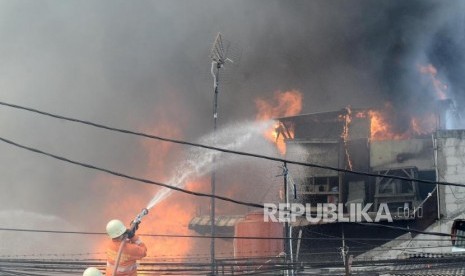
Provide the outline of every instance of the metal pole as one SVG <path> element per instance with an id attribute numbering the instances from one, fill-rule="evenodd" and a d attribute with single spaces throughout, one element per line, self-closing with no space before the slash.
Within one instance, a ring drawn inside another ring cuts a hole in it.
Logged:
<path id="1" fill-rule="evenodd" d="M 290 231 L 289 224 L 288 220 L 285 220 L 284 227 L 284 233 L 285 237 L 284 242 L 284 247 L 286 259 L 286 263 L 289 263 L 290 259 L 290 251 L 291 253 L 290 246 Z M 284 211 L 289 213 L 289 203 L 288 184 L 287 177 L 288 175 L 287 162 L 284 162 L 283 165 L 284 188 L 284 194 L 285 206 L 286 206 Z M 292 275 L 292 270 L 287 269 L 286 274 L 288 275 Z"/>
<path id="2" fill-rule="evenodd" d="M 443 181 L 443 179 L 440 179 L 438 164 L 438 141 L 437 137 L 438 131 L 437 129 L 436 132 L 432 134 L 433 147 L 434 153 L 434 164 L 436 177 L 436 181 Z M 437 207 L 437 218 L 440 225 L 441 219 L 441 207 L 440 188 L 438 184 L 436 184 Z"/>
<path id="3" fill-rule="evenodd" d="M 298 262 L 299 258 L 300 249 L 302 234 L 302 229 L 299 230 L 298 239 L 296 252 L 296 256 L 295 261 Z"/>
<path id="4" fill-rule="evenodd" d="M 294 276 L 294 262 L 293 249 L 293 245 L 291 237 L 292 237 L 292 227 L 290 224 L 289 229 L 289 260 L 292 265 L 292 268 L 290 272 L 290 275 Z"/>
<path id="5" fill-rule="evenodd" d="M 345 243 L 345 239 L 344 228 L 343 223 L 341 224 L 342 232 L 342 249 L 341 247 L 342 254 L 345 270 L 345 274 L 346 276 L 350 276 L 349 262 L 348 253 L 348 248 Z"/>
<path id="6" fill-rule="evenodd" d="M 210 246 L 211 252 L 211 274 L 212 276 L 216 274 L 215 263 L 215 198 L 211 196 L 211 212 L 210 216 L 211 226 L 211 242 Z M 219 69 L 221 68 L 221 64 L 217 62 L 216 64 L 216 68 L 214 84 L 214 94 L 213 117 L 214 125 L 213 130 L 215 134 L 217 128 L 218 108 L 218 96 L 219 92 L 218 88 L 219 80 Z M 214 196 L 216 192 L 216 161 L 215 155 L 212 161 L 213 169 L 211 177 L 211 194 Z M 214 134 L 214 140 L 216 143 L 216 137 Z"/>

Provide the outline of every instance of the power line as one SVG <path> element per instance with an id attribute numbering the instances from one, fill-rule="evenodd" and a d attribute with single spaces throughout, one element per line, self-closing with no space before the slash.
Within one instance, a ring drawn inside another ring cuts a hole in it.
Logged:
<path id="1" fill-rule="evenodd" d="M 20 148 L 47 156 L 58 160 L 70 163 L 76 165 L 99 171 L 105 172 L 109 174 L 124 178 L 129 179 L 148 184 L 155 185 L 163 187 L 196 196 L 205 197 L 214 197 L 217 199 L 241 205 L 258 208 L 265 208 L 264 205 L 236 200 L 227 197 L 209 194 L 200 192 L 196 192 L 163 183 L 141 178 L 121 173 L 107 169 L 88 164 L 82 162 L 76 161 L 63 157 L 49 153 L 43 151 L 38 149 L 19 144 L 10 140 L 0 137 L 0 141 L 2 141 L 6 143 Z"/>
<path id="2" fill-rule="evenodd" d="M 59 260 L 41 260 L 31 259 L 27 260 L 19 259 L 11 259 L 9 260 L 1 260 L 2 270 L 13 271 L 11 275 L 30 275 L 26 273 L 34 275 L 51 275 L 51 273 L 66 273 L 77 274 L 89 265 L 95 266 L 102 269 L 105 263 L 103 260 L 94 261 L 90 260 L 81 261 Z M 244 273 L 261 273 L 268 269 L 285 269 L 291 266 L 296 266 L 302 271 L 308 268 L 342 267 L 341 261 L 305 261 L 297 263 L 283 263 L 279 257 L 266 264 L 268 267 L 261 269 L 257 268 L 258 265 L 264 265 L 265 261 L 268 257 L 252 260 L 239 258 L 227 259 L 222 259 L 219 266 L 225 268 L 226 275 L 231 275 L 234 266 L 234 272 Z M 439 259 L 435 258 L 413 259 L 403 259 L 385 258 L 377 260 L 354 260 L 353 267 L 362 267 L 375 269 L 389 265 L 390 270 L 422 269 L 417 265 L 427 265 L 432 269 L 447 266 L 449 267 L 463 263 L 463 256 L 450 256 Z M 140 270 L 141 274 L 148 273 L 167 273 L 171 275 L 204 275 L 209 267 L 209 263 L 205 262 L 145 262 L 140 263 Z M 385 267 L 382 272 L 387 272 Z M 368 272 L 368 270 L 363 270 L 363 272 Z"/>
<path id="3" fill-rule="evenodd" d="M 60 156 L 43 151 L 35 148 L 23 145 L 2 137 L 0 137 L 0 141 L 2 141 L 6 143 L 26 150 L 40 154 L 62 161 L 83 167 L 103 172 L 120 177 L 129 179 L 148 184 L 160 186 L 177 191 L 196 196 L 205 197 L 214 197 L 221 200 L 241 205 L 257 208 L 265 209 L 265 205 L 236 200 L 231 198 L 217 195 L 213 195 L 205 193 L 192 191 L 188 190 L 178 187 L 167 184 L 146 179 L 132 176 L 93 165 L 73 160 Z"/>
<path id="4" fill-rule="evenodd" d="M 340 168 L 290 160 L 276 157 L 268 156 L 233 150 L 196 143 L 175 139 L 168 138 L 130 130 L 107 126 L 102 124 L 55 114 L 27 107 L 0 101 L 0 105 L 31 112 L 58 119 L 74 122 L 112 131 L 139 136 L 141 137 L 174 143 L 184 145 L 192 146 L 227 153 L 263 159 L 279 162 L 285 162 L 289 164 L 297 165 L 322 169 L 364 176 L 386 178 L 407 181 L 414 181 L 427 184 L 433 184 L 449 186 L 465 187 L 465 184 L 461 184 L 441 181 L 434 181 L 412 178 L 390 175 L 382 175 L 373 173 L 349 170 Z"/>
<path id="5" fill-rule="evenodd" d="M 299 165 L 324 169 L 367 176 L 379 177 L 410 181 L 415 181 L 424 183 L 464 187 L 465 185 L 461 184 L 446 182 L 439 182 L 410 178 L 388 175 L 381 175 L 369 173 L 353 171 L 349 170 L 289 160 L 267 156 L 231 150 L 215 147 L 194 143 L 178 140 L 165 138 L 138 132 L 110 127 L 82 120 L 57 115 L 17 105 L 0 102 L 0 105 L 7 106 L 32 112 L 56 118 L 88 125 L 114 131 L 141 136 L 148 138 L 186 145 L 194 146 L 223 152 L 270 160 L 280 162 L 286 162 L 290 164 Z M 108 173 L 117 176 L 129 179 L 148 184 L 160 186 L 195 196 L 215 198 L 225 201 L 256 208 L 265 208 L 263 205 L 259 204 L 240 201 L 225 197 L 187 190 L 174 186 L 128 175 L 81 162 L 76 161 L 63 157 L 42 151 L 38 149 L 22 145 L 7 139 L 0 137 L 0 140 L 11 145 L 18 147 L 59 160 L 92 169 Z M 450 234 L 435 232 L 427 232 L 391 226 L 379 225 L 381 226 L 408 232 L 414 232 L 431 235 L 442 236 L 451 236 Z M 80 232 L 79 234 L 96 234 L 90 233 Z M 359 224 L 373 226 L 370 224 L 363 224 Z"/>
<path id="6" fill-rule="evenodd" d="M 72 257 L 74 258 L 88 256 L 105 255 L 107 252 L 96 252 L 74 253 L 60 253 L 55 253 L 17 254 L 8 254 L 0 255 L 0 260 L 7 258 L 11 259 L 12 258 L 39 258 L 43 259 L 46 257 L 61 257 L 62 259 Z M 144 259 L 146 262 L 150 260 L 171 260 L 180 259 L 184 260 L 187 259 L 191 260 L 198 259 L 208 259 L 210 253 L 189 253 L 187 254 L 159 254 L 151 256 L 146 256 Z M 421 251 L 412 251 L 416 249 L 426 249 L 447 248 L 452 246 L 450 245 L 438 245 L 434 246 L 424 246 L 402 247 L 384 246 L 379 249 L 367 249 L 371 252 L 384 252 L 388 249 L 391 250 L 410 250 L 406 253 L 418 253 Z M 336 247 L 327 247 L 325 248 L 319 247 L 320 252 L 309 252 L 299 254 L 303 256 L 327 255 L 332 253 L 341 254 Z M 360 253 L 367 252 L 367 250 L 362 250 L 370 247 L 355 246 L 351 246 L 350 252 Z M 249 251 L 241 251 L 241 253 L 254 253 L 271 254 L 277 251 L 251 250 Z M 233 250 L 228 252 L 217 252 L 216 255 L 230 256 L 234 255 Z M 241 258 L 247 257 L 252 258 L 258 256 L 250 255 L 245 255 L 241 254 Z M 261 258 L 275 256 L 273 255 L 263 255 Z M 82 259 L 73 259 L 76 260 L 88 260 L 88 258 Z M 331 250 L 320 251 L 323 249 L 329 249 Z M 371 245 L 371 247 L 377 245 Z"/>
<path id="7" fill-rule="evenodd" d="M 91 235 L 108 235 L 103 232 L 95 232 L 75 231 L 53 230 L 24 229 L 18 228 L 0 228 L 0 231 L 25 232 L 43 233 L 66 234 Z M 203 236 L 201 235 L 186 235 L 164 234 L 138 234 L 139 236 L 152 237 L 178 238 L 201 238 L 208 239 L 212 237 L 208 235 Z M 237 236 L 219 236 L 217 235 L 213 238 L 224 239 L 249 239 L 272 240 L 280 240 L 287 239 L 284 237 L 269 237 Z M 306 239 L 311 240 L 327 239 L 330 240 L 339 240 L 342 238 L 336 237 L 329 238 L 300 238 L 304 240 Z M 297 238 L 286 238 L 289 239 L 299 239 Z"/>
<path id="8" fill-rule="evenodd" d="M 24 232 L 41 233 L 65 234 L 88 235 L 107 235 L 106 233 L 102 232 L 69 231 L 59 230 L 45 230 L 33 229 L 11 228 L 0 228 L 0 231 Z M 213 238 L 224 239 L 240 239 L 263 240 L 279 240 L 290 239 L 295 240 L 299 239 L 298 237 L 270 237 L 248 236 L 219 236 L 217 235 Z M 187 235 L 165 234 L 148 234 L 137 234 L 144 237 L 169 238 L 192 238 L 209 239 L 213 237 L 209 235 Z M 393 239 L 388 238 L 353 238 L 345 238 L 346 240 L 351 241 L 389 241 Z M 333 236 L 329 237 L 304 237 L 300 238 L 302 240 L 333 240 L 338 241 L 342 239 L 341 237 Z M 453 236 L 445 233 L 436 232 L 431 232 L 431 235 L 440 236 Z M 440 239 L 420 239 L 418 240 L 431 241 L 445 241 Z M 399 227 L 401 230 L 408 231 L 409 229 Z M 396 239 L 399 240 L 403 240 L 407 241 L 411 239 L 410 238 L 406 239 Z"/>
<path id="9" fill-rule="evenodd" d="M 88 164 L 76 161 L 70 159 L 45 152 L 38 149 L 22 145 L 7 139 L 0 137 L 0 141 L 2 141 L 8 144 L 25 149 L 26 150 L 41 154 L 59 160 L 92 169 L 108 173 L 117 176 L 133 180 L 140 182 L 164 187 L 191 195 L 203 197 L 214 197 L 221 200 L 247 206 L 259 208 L 265 208 L 265 206 L 260 204 L 252 203 L 245 202 L 232 199 L 227 197 L 214 195 L 198 192 L 191 191 L 174 186 L 128 175 Z M 453 235 L 437 232 L 427 232 L 416 230 L 398 227 L 375 224 L 380 226 L 404 231 L 409 232 L 415 231 L 419 233 L 424 234 L 440 236 L 447 236 L 449 237 Z M 75 232 L 75 234 L 85 234 L 89 235 L 96 234 L 89 232 Z M 41 231 L 52 233 L 52 230 L 38 230 Z M 373 226 L 372 224 L 360 223 L 358 224 L 364 225 L 368 225 Z M 229 236 L 224 238 L 230 238 Z M 203 237 L 208 237 L 206 236 L 200 236 Z"/>
<path id="10" fill-rule="evenodd" d="M 150 184 L 161 186 L 185 193 L 197 196 L 206 197 L 212 197 L 213 195 L 208 194 L 204 193 L 191 191 L 187 190 L 174 186 L 137 177 L 131 176 L 106 169 L 98 167 L 59 156 L 52 154 L 30 147 L 25 146 L 14 142 L 10 140 L 0 137 L 0 140 L 4 142 L 27 150 L 44 155 L 63 161 L 77 165 L 104 172 L 117 176 L 145 183 Z M 376 224 L 376 225 L 404 231 L 409 232 L 415 231 L 419 233 L 440 236 L 450 236 L 452 235 L 444 233 L 436 232 L 430 232 L 432 233 L 417 230 L 398 227 Z M 264 206 L 259 204 L 251 203 L 244 202 L 221 196 L 213 196 L 218 199 L 242 205 L 253 207 L 261 208 L 265 208 Z M 103 233 L 81 232 L 71 232 L 70 233 L 79 234 L 94 235 Z M 38 230 L 35 232 L 61 233 L 60 231 L 44 230 Z M 372 224 L 360 223 L 358 224 L 372 226 Z M 24 230 L 15 230 L 18 231 L 26 231 Z M 206 237 L 205 235 L 200 237 Z M 229 236 L 224 238 L 230 238 Z"/>
<path id="11" fill-rule="evenodd" d="M 357 224 L 365 226 L 378 227 L 388 228 L 390 229 L 399 230 L 407 232 L 411 232 L 419 234 L 430 235 L 446 237 L 458 237 L 465 238 L 465 236 L 460 236 L 439 232 L 423 231 L 414 229 L 387 225 L 375 223 L 365 223 L 357 222 Z"/>
<path id="12" fill-rule="evenodd" d="M 95 263 L 84 262 L 54 261 L 20 261 L 14 260 L 11 262 L 2 262 L 8 266 L 0 268 L 2 272 L 11 270 L 11 274 L 4 275 L 49 275 L 62 272 L 58 275 L 68 274 L 67 275 L 75 273 L 81 275 L 82 271 L 88 264 L 95 265 Z M 146 275 L 154 273 L 158 274 L 181 275 L 205 275 L 209 270 L 209 263 L 197 262 L 189 263 L 153 263 L 141 262 L 138 270 L 140 274 Z M 274 270 L 281 270 L 287 268 L 287 266 L 278 261 L 269 263 L 270 267 L 258 270 L 254 267 L 263 264 L 263 262 L 251 262 L 227 263 L 223 268 L 224 275 L 233 275 L 231 273 L 233 270 L 235 275 L 244 275 L 239 273 L 247 273 L 247 275 L 257 275 L 266 271 L 270 272 Z M 100 262 L 96 267 L 102 269 L 104 266 L 104 262 Z M 257 273 L 250 273 L 251 269 Z"/>

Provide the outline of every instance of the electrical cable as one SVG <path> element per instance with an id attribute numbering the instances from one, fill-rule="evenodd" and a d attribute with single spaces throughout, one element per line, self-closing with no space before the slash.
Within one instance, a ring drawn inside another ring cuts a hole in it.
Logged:
<path id="1" fill-rule="evenodd" d="M 241 205 L 258 208 L 265 208 L 265 206 L 260 204 L 245 202 L 237 200 L 232 199 L 227 197 L 192 191 L 184 189 L 174 186 L 150 180 L 127 175 L 125 174 L 102 168 L 92 165 L 76 161 L 49 153 L 43 151 L 38 149 L 22 145 L 7 139 L 0 137 L 0 141 L 2 141 L 8 144 L 18 147 L 62 161 L 70 163 L 76 165 L 99 171 L 106 172 L 106 173 L 140 182 L 164 187 L 195 196 L 206 197 L 214 197 L 217 199 L 238 204 Z M 438 232 L 432 235 L 451 236 L 450 234 L 440 233 Z M 398 230 L 402 230 L 409 233 L 411 229 L 397 228 Z M 365 225 L 369 224 L 360 223 L 358 224 Z"/>
<path id="2" fill-rule="evenodd" d="M 45 257 L 57 257 L 64 258 L 68 257 L 105 255 L 105 252 L 87 252 L 85 253 L 58 253 L 36 254 L 16 254 L 0 255 L 0 260 L 7 258 L 38 258 L 45 259 Z M 165 255 L 164 254 L 151 256 L 146 256 L 143 260 L 172 259 L 170 260 L 181 259 L 205 259 L 211 255 L 208 253 L 200 254 L 194 254 L 191 253 L 187 254 Z M 369 251 L 379 251 L 383 252 L 387 250 L 408 250 L 421 249 L 444 248 L 451 247 L 451 245 L 438 245 L 434 246 L 414 246 L 406 248 L 404 247 L 386 246 L 381 249 L 372 249 Z M 323 248 L 319 247 L 320 252 L 313 252 L 301 253 L 302 256 L 306 256 L 321 255 L 331 253 L 340 253 L 335 251 L 322 251 Z M 243 253 L 256 253 L 271 254 L 276 252 L 274 251 L 270 251 L 257 250 L 253 251 L 240 251 Z M 351 252 L 366 252 L 366 250 L 361 250 L 368 247 L 358 246 L 351 246 Z M 217 255 L 229 256 L 233 256 L 234 252 L 230 251 L 231 252 L 216 252 Z M 242 255 L 243 257 L 252 258 L 254 255 Z M 330 247 L 326 247 L 330 249 L 334 249 L 336 248 Z M 274 255 L 265 255 L 271 257 Z M 413 253 L 417 253 L 420 251 L 416 251 Z M 76 260 L 81 260 L 79 259 L 73 259 Z"/>
<path id="3" fill-rule="evenodd" d="M 215 198 L 221 200 L 251 207 L 261 208 L 265 208 L 264 205 L 240 201 L 226 197 L 191 191 L 174 186 L 128 175 L 81 162 L 76 161 L 63 157 L 45 152 L 38 149 L 22 145 L 7 139 L 0 137 L 0 140 L 11 145 L 18 147 L 56 159 L 84 167 L 108 173 L 117 176 L 149 184 L 160 186 L 188 194 L 204 197 Z M 76 122 L 83 123 L 101 128 L 152 138 L 177 143 L 195 146 L 226 152 L 278 161 L 298 165 L 311 166 L 319 168 L 323 168 L 350 173 L 354 173 L 354 171 L 317 165 L 313 164 L 286 160 L 284 159 L 229 150 L 198 144 L 186 142 L 178 140 L 169 139 L 151 135 L 113 128 L 81 120 L 70 118 L 41 111 L 16 105 L 4 103 L 0 101 L 0 105 L 3 105 L 21 109 L 57 118 Z M 443 185 L 447 185 L 465 187 L 465 185 L 446 182 L 437 182 L 394 176 L 389 176 L 388 178 L 398 179 Z M 363 174 L 368 176 L 385 177 L 381 175 L 357 172 L 357 174 Z"/>
<path id="4" fill-rule="evenodd" d="M 192 195 L 202 197 L 207 197 L 211 198 L 213 197 L 217 199 L 241 205 L 257 208 L 265 208 L 265 206 L 260 204 L 245 202 L 237 200 L 222 196 L 214 195 L 209 194 L 200 192 L 196 192 L 163 183 L 141 178 L 121 173 L 107 169 L 88 164 L 82 162 L 76 161 L 63 157 L 49 153 L 43 151 L 38 149 L 22 145 L 7 139 L 0 137 L 0 141 L 2 141 L 8 144 L 33 152 L 40 154 L 62 161 L 83 167 L 107 173 L 109 174 L 147 184 L 155 185 L 167 188 L 173 190 Z"/>
<path id="5" fill-rule="evenodd" d="M 305 229 L 306 232 L 310 232 L 311 233 L 316 234 L 327 237 L 336 238 L 340 238 L 338 239 L 342 240 L 342 237 L 340 237 L 332 235 L 327 234 L 314 231 L 313 231 L 309 229 Z M 354 243 L 356 243 L 370 246 L 371 247 L 375 246 L 376 245 L 361 242 L 357 241 L 354 241 Z M 347 238 L 344 239 L 348 240 Z"/>
<path id="6" fill-rule="evenodd" d="M 49 275 L 60 272 L 69 274 L 78 273 L 81 269 L 91 264 L 98 267 L 103 267 L 104 261 L 71 262 L 69 261 L 44 260 L 10 260 L 1 263 L 2 270 L 15 271 L 13 275 Z M 464 256 L 454 256 L 439 259 L 435 258 L 429 258 L 402 260 L 389 258 L 389 259 L 354 261 L 353 267 L 369 267 L 372 269 L 381 268 L 387 265 L 390 266 L 389 270 L 405 270 L 420 269 L 418 265 L 428 265 L 431 269 L 438 268 L 442 266 L 453 267 L 456 265 L 463 265 Z M 201 273 L 210 271 L 209 266 L 210 264 L 206 262 L 177 262 L 173 263 L 159 262 L 156 263 L 142 262 L 140 267 L 141 275 L 145 273 L 166 273 L 172 275 L 206 275 Z M 279 270 L 297 267 L 301 269 L 309 268 L 342 267 L 341 261 L 327 261 L 319 262 L 309 261 L 285 264 L 278 259 L 276 261 L 269 263 L 272 267 L 268 268 Z M 220 267 L 225 269 L 226 274 L 234 269 L 235 272 L 244 273 L 250 273 L 250 269 L 255 269 L 255 265 L 262 265 L 264 261 L 256 260 L 227 259 L 222 261 Z"/>
<path id="7" fill-rule="evenodd" d="M 461 184 L 441 181 L 434 181 L 412 178 L 390 175 L 383 175 L 371 173 L 344 169 L 310 163 L 296 161 L 275 157 L 250 153 L 233 150 L 196 143 L 175 139 L 168 138 L 124 129 L 112 127 L 92 122 L 69 117 L 58 115 L 35 109 L 14 104 L 12 104 L 0 101 L 0 105 L 31 112 L 58 119 L 74 122 L 112 131 L 163 141 L 178 144 L 191 146 L 233 154 L 269 160 L 278 162 L 303 166 L 316 168 L 364 176 L 376 177 L 401 180 L 406 181 L 413 181 L 428 184 L 433 184 L 449 186 L 465 187 L 465 184 Z"/>
<path id="8" fill-rule="evenodd" d="M 265 208 L 264 205 L 236 200 L 226 197 L 204 193 L 191 191 L 174 186 L 128 175 L 81 162 L 76 161 L 63 157 L 42 151 L 38 149 L 22 145 L 7 139 L 0 137 L 0 140 L 8 144 L 18 147 L 62 161 L 88 168 L 108 173 L 120 177 L 129 179 L 148 184 L 160 186 L 188 194 L 204 197 L 215 198 L 225 201 L 256 208 Z M 182 143 L 199 146 L 222 151 L 239 154 L 258 157 L 276 161 L 292 163 L 297 165 L 298 164 L 308 166 L 315 166 L 321 168 L 326 167 L 312 164 L 285 160 L 283 159 L 233 151 L 224 149 L 218 148 L 176 140 L 168 139 L 172 142 Z M 115 129 L 97 124 L 84 121 L 51 114 L 44 112 L 1 102 L 0 105 L 5 105 L 26 110 L 48 115 L 54 117 L 88 124 L 113 130 Z M 465 187 L 465 185 L 446 182 L 440 182 L 426 181 L 426 183 L 435 183 L 441 185 L 448 185 Z M 425 182 L 425 180 L 414 179 L 395 176 L 389 176 L 388 178 L 407 180 L 412 181 Z M 137 133 L 138 134 L 156 139 L 167 139 L 156 136 L 152 136 L 145 134 Z M 351 171 L 335 168 L 327 167 L 329 169 L 333 169 L 339 171 L 353 172 Z M 126 133 L 137 134 L 128 130 L 121 130 L 117 130 Z M 380 175 L 366 173 L 365 176 L 374 176 L 379 177 Z"/>
<path id="9" fill-rule="evenodd" d="M 387 228 L 396 230 L 400 230 L 406 232 L 411 232 L 419 234 L 429 235 L 445 237 L 457 237 L 456 235 L 455 235 L 439 232 L 424 231 L 408 228 L 400 227 L 396 226 L 392 226 L 375 223 L 364 223 L 358 222 L 355 224 L 365 225 L 363 226 L 380 227 Z M 457 236 L 463 238 L 465 238 L 465 236 Z"/>
<path id="10" fill-rule="evenodd" d="M 317 168 L 359 175 L 394 179 L 406 181 L 414 181 L 422 183 L 461 187 L 465 187 L 465 185 L 454 183 L 438 181 L 433 181 L 411 178 L 388 175 L 381 175 L 338 168 L 288 160 L 285 159 L 231 150 L 205 145 L 178 140 L 165 138 L 148 134 L 121 129 L 114 128 L 86 121 L 70 118 L 41 111 L 16 105 L 0 102 L 0 105 L 21 109 L 60 119 L 71 121 L 109 130 L 116 131 L 123 133 L 136 135 L 158 140 L 180 144 L 194 146 L 217 151 L 234 154 L 264 159 L 291 164 Z M 235 200 L 230 198 L 203 193 L 186 190 L 181 188 L 149 180 L 127 175 L 106 169 L 75 161 L 39 150 L 31 147 L 24 146 L 7 139 L 0 137 L 1 141 L 33 152 L 41 154 L 63 161 L 88 168 L 105 172 L 117 176 L 145 183 L 164 187 L 181 192 L 197 196 L 215 198 L 221 200 L 251 207 L 264 208 L 263 205 Z M 422 234 L 446 237 L 450 237 L 453 235 L 439 232 L 429 232 L 412 229 L 376 224 L 358 223 L 367 226 L 376 226 L 417 233 Z M 42 232 L 57 233 L 58 231 L 39 230 L 35 232 Z M 79 232 L 81 234 L 97 234 L 91 233 Z M 240 238 L 242 237 L 222 237 L 224 238 Z M 257 238 L 255 237 L 246 237 L 249 238 Z M 75 234 L 79 233 L 73 232 Z"/>
<path id="11" fill-rule="evenodd" d="M 88 235 L 107 235 L 106 233 L 100 232 L 69 231 L 51 230 L 22 229 L 19 228 L 0 228 L 0 231 L 26 232 L 39 233 L 71 234 Z M 272 240 L 280 240 L 289 239 L 296 240 L 300 238 L 296 237 L 275 237 L 241 236 L 215 236 L 212 238 L 223 239 L 239 239 Z M 198 235 L 185 235 L 163 234 L 138 234 L 139 236 L 161 238 L 192 238 L 209 239 L 213 236 L 205 235 L 206 236 Z M 388 241 L 393 240 L 388 238 L 345 238 L 345 240 L 350 241 Z M 335 237 L 301 238 L 301 240 L 342 240 L 342 238 L 335 236 Z M 436 232 L 432 232 L 431 235 L 443 236 L 453 236 L 445 233 Z M 445 241 L 442 239 L 417 239 L 415 240 L 430 241 Z M 397 239 L 400 240 L 409 241 L 410 238 L 406 239 Z M 402 228 L 398 230 L 404 229 L 406 231 L 411 229 Z"/>

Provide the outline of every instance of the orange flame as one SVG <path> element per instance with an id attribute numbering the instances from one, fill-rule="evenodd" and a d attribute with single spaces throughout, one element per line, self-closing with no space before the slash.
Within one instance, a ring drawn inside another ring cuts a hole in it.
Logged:
<path id="1" fill-rule="evenodd" d="M 166 234 L 173 235 L 190 235 L 194 234 L 188 229 L 188 223 L 195 214 L 197 206 L 188 195 L 177 193 L 170 195 L 170 200 L 163 201 L 155 207 L 150 210 L 148 215 L 143 220 L 139 229 L 138 234 L 149 234 L 162 235 Z M 175 257 L 177 258 L 185 256 L 191 252 L 193 247 L 193 241 L 185 238 L 172 238 L 144 236 L 141 238 L 146 245 L 148 249 L 147 255 L 151 257 Z M 139 193 L 132 194 L 126 193 L 117 195 L 119 199 L 107 205 L 108 209 L 103 211 L 109 219 L 117 218 L 126 223 L 128 227 L 132 219 L 137 215 L 147 202 L 147 197 Z M 95 252 L 105 252 L 107 240 L 100 244 L 96 244 Z M 192 190 L 197 190 L 201 183 L 189 183 L 186 188 Z M 149 194 L 153 193 L 153 189 L 145 188 L 141 185 L 136 188 L 142 190 L 142 193 Z M 123 187 L 125 183 L 114 183 L 113 188 L 118 186 Z"/>
<path id="2" fill-rule="evenodd" d="M 168 200 L 163 201 L 150 210 L 149 216 L 141 223 L 141 233 L 180 235 L 190 235 L 194 234 L 188 228 L 189 221 L 196 215 L 197 205 L 191 196 L 185 194 L 173 193 Z M 192 251 L 194 246 L 194 241 L 186 238 L 153 238 L 143 237 L 148 249 L 148 256 L 173 257 L 184 257 Z M 203 183 L 190 182 L 185 188 L 191 190 L 198 190 Z"/>
<path id="3" fill-rule="evenodd" d="M 391 125 L 388 123 L 383 113 L 379 111 L 371 110 L 368 113 L 370 117 L 371 121 L 370 129 L 371 137 L 372 140 L 395 140 L 396 138 L 400 139 L 401 138 L 396 136 L 398 135 L 394 133 L 393 134 Z"/>
<path id="4" fill-rule="evenodd" d="M 368 116 L 370 117 L 371 125 L 370 131 L 372 140 L 400 140 L 413 138 L 415 136 L 423 135 L 431 133 L 436 129 L 436 117 L 434 113 L 430 113 L 426 114 L 421 117 L 416 117 L 406 118 L 409 122 L 409 126 L 407 130 L 401 133 L 395 132 L 393 126 L 389 122 L 388 118 L 388 114 L 393 113 L 392 106 L 387 105 L 385 110 L 372 110 L 368 111 Z"/>
<path id="5" fill-rule="evenodd" d="M 275 92 L 272 102 L 259 98 L 254 101 L 258 110 L 256 119 L 260 121 L 264 121 L 280 117 L 293 116 L 299 114 L 302 108 L 302 94 L 296 90 L 289 90 L 291 91 L 279 92 L 281 91 Z M 284 135 L 279 135 L 286 128 L 278 121 L 272 128 L 268 129 L 264 135 L 267 139 L 275 143 L 280 153 L 284 155 L 286 151 L 286 147 L 284 139 Z M 292 130 L 288 130 L 290 135 L 293 136 Z"/>
<path id="6" fill-rule="evenodd" d="M 142 222 L 138 233 L 149 234 L 190 235 L 194 234 L 188 229 L 189 220 L 195 215 L 198 205 L 189 195 L 178 193 L 173 193 L 168 200 L 163 201 L 152 208 Z M 130 221 L 146 206 L 159 188 L 155 186 L 148 186 L 137 183 L 128 184 L 123 180 L 109 176 L 101 175 L 94 181 L 107 184 L 112 187 L 106 191 L 104 200 L 105 204 L 104 215 L 107 220 L 116 218 L 121 220 L 129 226 Z M 147 164 L 142 166 L 142 170 L 135 168 L 137 175 L 141 175 L 147 179 L 167 179 L 167 158 L 173 154 L 174 144 L 144 140 L 141 144 L 147 155 Z M 148 249 L 148 256 L 154 257 L 167 256 L 184 257 L 192 251 L 195 241 L 185 238 L 146 237 L 141 237 Z M 160 122 L 154 129 L 168 137 L 181 137 L 180 130 L 165 122 Z M 186 189 L 197 190 L 203 183 L 192 182 L 187 184 Z M 96 252 L 105 252 L 106 242 L 96 245 Z"/>
<path id="7" fill-rule="evenodd" d="M 443 100 L 447 98 L 446 91 L 448 88 L 448 86 L 440 81 L 437 77 L 437 69 L 431 64 L 429 64 L 425 66 L 420 65 L 418 66 L 421 73 L 427 75 L 429 75 L 430 78 L 437 95 L 438 99 Z"/>

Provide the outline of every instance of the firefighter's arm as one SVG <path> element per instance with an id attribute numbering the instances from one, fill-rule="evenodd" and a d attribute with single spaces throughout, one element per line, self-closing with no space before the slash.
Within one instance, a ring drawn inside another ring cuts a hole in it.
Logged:
<path id="1" fill-rule="evenodd" d="M 145 244 L 141 241 L 137 235 L 135 235 L 135 236 L 131 238 L 129 243 L 127 243 L 126 253 L 130 255 L 135 259 L 140 259 L 146 256 L 147 249 Z"/>

